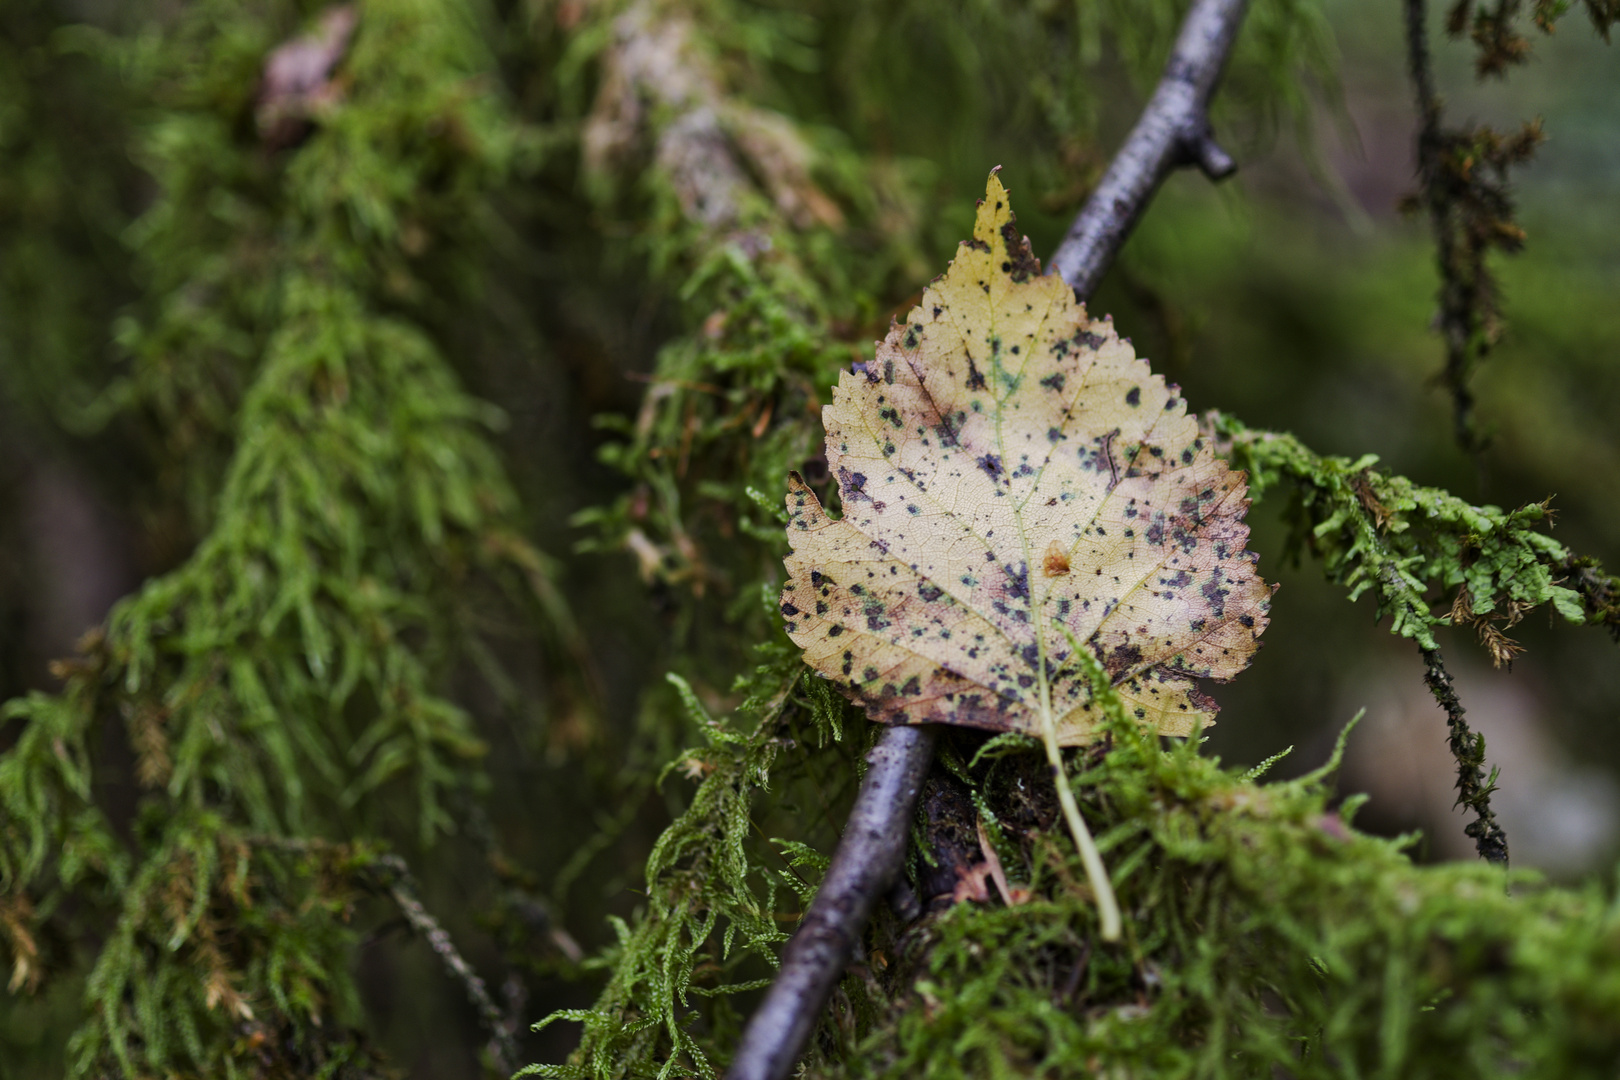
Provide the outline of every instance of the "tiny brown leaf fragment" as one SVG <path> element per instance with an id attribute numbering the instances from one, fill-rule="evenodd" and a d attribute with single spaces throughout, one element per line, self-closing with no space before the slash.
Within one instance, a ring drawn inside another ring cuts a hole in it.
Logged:
<path id="1" fill-rule="evenodd" d="M 1068 573 L 1070 569 L 1068 554 L 1060 543 L 1055 540 L 1049 544 L 1043 559 L 1043 570 L 1047 577 L 1057 577 Z"/>
<path id="2" fill-rule="evenodd" d="M 1382 532 L 1394 519 L 1394 515 L 1379 499 L 1370 479 L 1371 473 L 1370 469 L 1365 469 L 1351 478 L 1350 484 L 1363 508 L 1373 517 L 1376 528 Z"/>
<path id="3" fill-rule="evenodd" d="M 1272 588 L 1259 577 L 1247 545 L 1246 486 L 1201 436 L 1178 389 L 1152 373 L 1106 320 L 1092 320 L 1061 278 L 1043 274 L 1015 227 L 1006 192 L 993 172 L 970 239 L 902 324 L 896 323 L 864 372 L 844 372 L 824 413 L 828 469 L 838 482 L 845 516 L 834 521 L 796 473 L 789 481 L 790 545 L 782 607 L 788 631 L 811 665 L 883 723 L 941 723 L 1041 735 L 1044 700 L 1063 746 L 1085 743 L 1103 719 L 1074 648 L 1091 649 L 1134 717 L 1164 735 L 1187 735 L 1217 710 L 1195 680 L 1228 680 L 1247 666 L 1266 625 Z"/>

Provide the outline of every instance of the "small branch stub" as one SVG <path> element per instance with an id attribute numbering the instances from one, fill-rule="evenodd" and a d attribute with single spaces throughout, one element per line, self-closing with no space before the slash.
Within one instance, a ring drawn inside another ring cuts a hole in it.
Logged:
<path id="1" fill-rule="evenodd" d="M 1247 0 L 1198 0 L 1186 16 L 1164 74 L 1143 113 L 1053 257 L 1050 264 L 1082 299 L 1089 297 L 1123 245 L 1160 184 L 1176 167 L 1196 165 L 1212 180 L 1224 179 L 1237 169 L 1231 157 L 1215 142 L 1206 111 L 1247 6 Z"/>

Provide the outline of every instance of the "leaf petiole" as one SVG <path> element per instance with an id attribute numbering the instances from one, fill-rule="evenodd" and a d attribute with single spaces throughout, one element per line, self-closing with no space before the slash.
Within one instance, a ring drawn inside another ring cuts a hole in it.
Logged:
<path id="1" fill-rule="evenodd" d="M 1102 941 L 1109 942 L 1117 941 L 1121 935 L 1122 923 L 1119 907 L 1104 863 L 1075 800 L 1063 763 L 1050 704 L 1050 684 L 1043 680 L 1042 711 L 1042 735 L 1063 815 L 1079 851 L 1090 883 L 1096 896 Z M 1108 726 L 1115 727 L 1123 716 L 1123 708 L 1100 662 L 1064 628 L 1071 646 L 1071 658 L 1078 664 L 1091 687 L 1093 700 L 1111 722 Z"/>
<path id="2" fill-rule="evenodd" d="M 1101 926 L 1100 935 L 1105 942 L 1117 941 L 1121 934 L 1121 916 L 1106 868 L 1077 804 L 1064 769 L 1060 748 L 1056 740 L 1056 731 L 1048 707 L 1043 714 L 1043 739 L 1062 811 L 1081 856 L 1090 883 L 1095 894 Z"/>

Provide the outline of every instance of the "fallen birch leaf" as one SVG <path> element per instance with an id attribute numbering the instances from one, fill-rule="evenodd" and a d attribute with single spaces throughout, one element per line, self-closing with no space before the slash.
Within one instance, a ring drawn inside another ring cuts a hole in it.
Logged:
<path id="1" fill-rule="evenodd" d="M 970 239 L 902 325 L 895 325 L 864 372 L 845 372 L 823 414 L 829 469 L 838 479 L 844 517 L 834 521 L 796 473 L 789 482 L 789 579 L 780 598 L 788 632 L 812 666 L 884 723 L 942 723 L 1044 736 L 1048 721 L 1059 745 L 1080 745 L 1098 733 L 1104 716 L 1076 648 L 1092 651 L 1129 714 L 1162 735 L 1187 735 L 1217 711 L 1195 680 L 1228 680 L 1248 664 L 1267 621 L 1270 593 L 1246 548 L 1246 486 L 1201 436 L 1177 388 L 1152 373 L 1106 320 L 1092 320 L 1060 277 L 1045 275 L 1016 230 L 1005 190 L 993 172 Z"/>
<path id="2" fill-rule="evenodd" d="M 1247 550 L 1246 485 L 1205 442 L 1179 394 L 1118 338 L 1109 320 L 1091 320 L 1064 280 L 1046 275 L 1016 230 L 1006 191 L 992 171 L 971 238 L 861 372 L 845 372 L 823 414 L 829 468 L 838 480 L 844 516 L 835 522 L 797 473 L 789 477 L 789 579 L 780 599 L 787 630 L 810 664 L 883 723 L 940 723 L 1040 735 L 1052 770 L 1060 805 L 1095 892 L 1103 941 L 1119 940 L 1122 920 L 1105 868 L 1063 771 L 1061 748 L 1093 739 L 1109 714 L 1129 716 L 1160 735 L 1188 735 L 1217 710 L 1196 679 L 1228 680 L 1248 664 L 1267 621 L 1270 593 Z"/>

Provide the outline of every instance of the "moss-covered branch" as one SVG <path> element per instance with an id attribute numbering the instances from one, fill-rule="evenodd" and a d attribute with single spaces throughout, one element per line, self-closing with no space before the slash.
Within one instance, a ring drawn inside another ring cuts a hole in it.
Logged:
<path id="1" fill-rule="evenodd" d="M 839 844 L 807 910 L 781 954 L 781 966 L 764 999 L 751 1016 L 727 1071 L 728 1080 L 776 1080 L 790 1075 L 833 990 L 856 951 L 874 907 L 894 884 L 904 862 L 915 803 L 931 761 L 936 732 L 931 726 L 887 728 L 867 756 L 868 767 Z"/>
<path id="2" fill-rule="evenodd" d="M 583 164 L 588 189 L 603 214 L 633 215 L 654 274 L 674 288 L 684 332 L 662 348 L 640 411 L 634 421 L 610 420 L 622 439 L 606 447 L 606 458 L 635 481 L 632 490 L 616 503 L 580 514 L 579 521 L 597 528 L 603 544 L 632 551 L 646 580 L 674 584 L 698 598 L 717 588 L 734 597 L 740 581 L 727 579 L 732 571 L 765 572 L 769 561 L 750 488 L 773 491 L 786 473 L 817 457 L 812 418 L 837 370 L 860 356 L 833 328 L 858 322 L 874 281 L 883 280 L 885 259 L 865 266 L 859 279 L 837 249 L 851 243 L 881 252 L 887 241 L 850 219 L 850 207 L 870 222 L 880 191 L 844 183 L 830 196 L 822 184 L 859 170 L 853 158 L 832 160 L 811 133 L 785 116 L 753 104 L 732 89 L 714 42 L 703 28 L 705 5 L 636 3 L 593 30 L 578 30 L 581 40 L 604 39 L 598 95 L 583 128 Z"/>
<path id="3" fill-rule="evenodd" d="M 444 0 L 200 0 L 84 5 L 14 0 L 0 19 L 0 681 L 34 688 L 44 677 L 41 627 L 87 554 L 43 550 L 75 524 L 51 498 L 61 469 L 109 504 L 143 585 L 55 671 L 64 685 L 0 704 L 0 1072 L 25 1076 L 383 1077 L 396 1070 L 378 1047 L 472 1059 L 486 1040 L 469 1021 L 514 1036 L 483 1061 L 544 1056 L 557 1076 L 713 1076 L 735 1055 L 744 1020 L 825 873 L 875 732 L 780 642 L 774 604 L 781 478 L 818 467 L 818 405 L 960 235 L 961 191 L 1000 161 L 1040 236 L 1078 208 L 1102 172 L 1096 132 L 1117 130 L 1158 76 L 1187 0 L 922 4 L 909 0 L 566 0 L 473 7 Z M 1610 898 L 1480 866 L 1415 868 L 1397 843 L 1359 836 L 1324 775 L 1268 786 L 1121 729 L 1069 763 L 1068 783 L 1099 834 L 1124 910 L 1124 942 L 1102 942 L 1082 867 L 1055 834 L 1051 775 L 1018 739 L 943 735 L 941 796 L 916 820 L 906 902 L 876 912 L 814 1032 L 803 1068 L 811 1076 L 1593 1074 L 1612 1072 L 1616 924 Z M 1449 723 L 1465 802 L 1485 814 L 1492 778 L 1432 645 L 1444 623 L 1471 625 L 1501 663 L 1512 659 L 1511 625 L 1537 605 L 1620 634 L 1620 579 L 1550 540 L 1544 507 L 1495 511 L 1224 421 L 1220 432 L 1263 496 L 1292 490 L 1298 542 L 1419 646 Z M 1253 0 L 1214 117 L 1236 149 L 1261 140 L 1333 52 L 1313 0 Z M 549 686 L 594 663 L 609 669 L 610 724 L 543 725 Z M 1513 52 L 1513 18 L 1553 18 L 1580 5 L 1493 0 L 1453 6 L 1484 49 Z M 495 954 L 546 1009 L 600 995 L 525 1046 L 513 1024 L 523 993 L 494 994 Z M 566 542 L 567 515 L 585 502 L 592 556 L 557 574 L 523 529 Z M 384 941 L 400 912 L 431 940 L 410 980 Z M 602 470 L 590 470 L 575 415 L 612 408 Z M 1487 182 L 1510 145 L 1450 143 L 1440 183 L 1477 152 Z M 589 604 L 588 647 L 569 634 L 554 578 Z M 386 851 L 411 851 L 419 899 Z M 609 807 L 593 789 L 631 759 Z M 498 414 L 478 394 L 511 406 L 504 463 Z M 1603 28 L 1616 0 L 1586 2 Z"/>
<path id="4" fill-rule="evenodd" d="M 1487 861 L 1507 865 L 1508 847 L 1504 829 L 1498 824 L 1488 799 L 1495 787 L 1496 771 L 1484 777 L 1485 745 L 1483 736 L 1471 731 L 1465 717 L 1465 712 L 1438 649 L 1423 649 L 1425 684 L 1447 716 L 1448 746 L 1457 765 L 1457 804 L 1476 816 L 1463 830 L 1474 841 L 1479 855 Z"/>
<path id="5" fill-rule="evenodd" d="M 894 944 L 878 982 L 891 996 L 829 1031 L 837 1055 L 812 1067 L 810 1076 L 956 1078 L 1079 1072 L 1167 1076 L 1250 1077 L 1280 1070 L 1303 1077 L 1391 1074 L 1490 1075 L 1517 1068 L 1552 1077 L 1576 1077 L 1620 1051 L 1620 1043 L 1602 1016 L 1617 1003 L 1620 985 L 1606 973 L 1613 962 L 1614 907 L 1599 893 L 1549 889 L 1523 874 L 1510 894 L 1498 870 L 1476 864 L 1415 868 L 1396 842 L 1359 835 L 1350 824 L 1354 801 L 1332 810 L 1326 785 L 1332 765 L 1290 784 L 1255 784 L 1197 755 L 1193 742 L 1168 754 L 1123 739 L 1077 774 L 1091 820 L 1099 821 L 1130 930 L 1130 942 L 1117 950 L 1097 944 L 1094 908 L 1077 861 L 1041 832 L 1001 820 L 1001 861 L 1017 886 L 1032 892 L 1020 905 L 963 904 L 922 922 Z M 1000 805 L 1021 774 L 1013 757 L 972 771 L 983 805 Z"/>
<path id="6" fill-rule="evenodd" d="M 1426 211 L 1435 241 L 1439 281 L 1437 322 L 1447 356 L 1438 378 L 1452 396 L 1454 439 L 1465 451 L 1480 452 L 1489 440 L 1479 430 L 1474 413 L 1473 372 L 1499 338 L 1503 322 L 1496 279 L 1487 259 L 1493 250 L 1511 254 L 1522 250 L 1526 233 L 1516 219 L 1508 169 L 1528 163 L 1546 138 L 1540 119 L 1525 122 L 1517 132 L 1503 133 L 1482 124 L 1450 129 L 1443 125 L 1443 102 L 1436 89 L 1429 41 L 1427 0 L 1403 0 L 1408 72 L 1419 113 L 1416 143 L 1418 191 L 1406 200 L 1406 209 Z M 1517 28 L 1524 0 L 1458 0 L 1447 9 L 1446 30 L 1454 39 L 1467 31 L 1477 49 L 1476 68 L 1479 78 L 1504 77 L 1511 67 L 1528 63 L 1532 44 Z M 1531 21 L 1548 35 L 1573 5 L 1552 0 L 1535 0 Z M 1620 9 L 1610 0 L 1588 0 L 1586 7 L 1594 28 L 1607 42 L 1610 25 L 1620 20 Z"/>
<path id="7" fill-rule="evenodd" d="M 832 66 L 861 65 L 838 80 L 823 79 L 804 110 L 817 124 L 767 106 L 789 101 L 782 61 L 756 44 L 782 34 L 769 12 L 721 0 L 594 6 L 572 33 L 571 64 L 591 56 L 598 70 L 596 98 L 583 123 L 582 169 L 597 213 L 626 225 L 676 314 L 680 332 L 662 347 L 637 416 L 601 418 L 619 437 L 603 453 L 635 483 L 626 496 L 577 517 L 597 530 L 596 546 L 632 552 L 644 578 L 698 601 L 717 590 L 735 617 L 755 610 L 742 582 L 775 574 L 781 550 L 773 499 L 789 469 L 823 482 L 818 415 L 840 368 L 861 361 L 932 265 L 928 245 L 947 251 L 959 237 L 939 227 L 943 211 L 925 182 L 965 109 L 980 112 L 1003 80 L 1039 82 L 1040 139 L 1064 162 L 1048 205 L 1065 212 L 1085 200 L 1093 174 L 1071 159 L 1100 157 L 1091 145 L 1100 93 L 1077 56 L 1097 59 L 1106 41 L 1145 87 L 1159 78 L 1183 9 L 1179 3 L 1107 3 L 1085 12 L 1037 5 L 933 12 L 890 3 L 836 5 L 822 13 Z M 1301 67 L 1323 67 L 1315 18 L 1291 0 L 1261 0 L 1254 15 L 1264 28 L 1234 58 L 1238 83 L 1273 109 Z M 904 132 L 880 135 L 882 149 L 858 148 L 825 126 L 888 128 L 888 109 L 924 79 L 940 81 L 966 100 L 941 102 L 914 124 L 938 136 L 930 146 L 899 138 L 917 160 L 888 149 Z M 1085 263 L 1113 252 L 1125 233 L 1117 231 Z M 696 608 L 683 601 L 679 625 L 692 625 Z M 1199 118 L 1207 104 L 1208 79 L 1195 96 Z M 970 173 L 979 177 L 993 162 L 973 161 Z"/>
<path id="8" fill-rule="evenodd" d="M 1535 608 L 1547 605 L 1568 622 L 1620 628 L 1615 579 L 1591 559 L 1577 557 L 1537 528 L 1551 520 L 1548 504 L 1532 504 L 1512 511 L 1470 505 L 1450 494 L 1374 468 L 1376 456 L 1351 459 L 1317 455 L 1291 435 L 1250 429 L 1229 417 L 1212 414 L 1205 423 L 1224 452 L 1249 474 L 1251 496 L 1258 501 L 1279 484 L 1287 483 L 1291 497 L 1292 544 L 1296 553 L 1307 549 L 1320 560 L 1329 579 L 1347 587 L 1352 600 L 1371 591 L 1380 617 L 1389 615 L 1392 632 L 1415 641 L 1424 660 L 1426 684 L 1447 717 L 1449 743 L 1458 768 L 1458 803 L 1476 815 L 1465 830 L 1485 860 L 1506 863 L 1508 842 L 1488 802 L 1496 775 L 1484 776 L 1484 738 L 1471 731 L 1434 637 L 1435 627 L 1452 623 L 1471 624 L 1496 666 L 1509 665 L 1521 648 L 1503 632 Z M 1450 606 L 1435 607 L 1451 593 Z"/>
<path id="9" fill-rule="evenodd" d="M 1435 649 L 1434 628 L 1452 623 L 1472 625 L 1498 667 L 1509 663 L 1518 647 L 1502 633 L 1537 607 L 1547 606 L 1568 623 L 1599 625 L 1614 631 L 1620 624 L 1615 579 L 1594 560 L 1576 556 L 1542 530 L 1553 513 L 1545 502 L 1510 510 L 1472 505 L 1441 489 L 1425 487 L 1375 468 L 1376 454 L 1353 459 L 1315 454 L 1291 434 L 1253 430 L 1233 418 L 1210 414 L 1206 426 L 1235 465 L 1248 471 L 1251 497 L 1257 502 L 1285 482 L 1289 494 L 1293 549 L 1319 558 L 1329 579 L 1348 588 L 1352 600 L 1372 592 L 1380 617 L 1391 617 L 1391 631 L 1427 650 Z"/>
<path id="10" fill-rule="evenodd" d="M 750 1018 L 727 1073 L 728 1080 L 784 1080 L 795 1067 L 807 1039 L 851 957 L 879 896 L 893 884 L 906 850 L 906 828 L 933 754 L 934 732 L 895 726 L 883 732 L 869 759 L 871 763 L 822 886 L 782 954 L 782 966 L 765 997 Z M 1054 257 L 1052 268 L 1082 298 L 1088 298 L 1164 179 L 1179 164 L 1197 162 L 1213 180 L 1230 175 L 1236 165 L 1213 141 L 1207 114 L 1209 99 L 1240 27 L 1247 0 L 1201 0 L 1190 8 L 1154 95 Z M 1104 939 L 1115 939 L 1119 930 L 1107 879 L 1071 799 L 1064 789 L 1055 741 L 1048 748 L 1062 801 L 1106 913 Z"/>
<path id="11" fill-rule="evenodd" d="M 806 1075 L 821 1077 L 969 1077 L 1120 1070 L 1155 1076 L 1248 1077 L 1279 1068 L 1306 1077 L 1528 1068 L 1548 1077 L 1579 1077 L 1620 1050 L 1607 1014 L 1620 1005 L 1620 985 L 1611 976 L 1616 912 L 1599 890 L 1556 890 L 1521 872 L 1508 890 L 1499 869 L 1477 865 L 1413 866 L 1405 852 L 1409 839 L 1374 839 L 1353 829 L 1356 798 L 1334 808 L 1330 783 L 1337 758 L 1297 781 L 1266 785 L 1199 755 L 1195 739 L 1167 753 L 1117 720 L 1111 752 L 1076 757 L 1070 779 L 1110 861 L 1126 922 L 1126 940 L 1116 947 L 1098 942 L 1095 905 L 1077 856 L 1051 832 L 1057 813 L 1039 760 L 1016 739 L 954 734 L 947 750 L 1009 886 L 1010 907 L 994 897 L 936 908 L 913 923 L 879 922 L 813 1039 Z M 595 1008 L 553 1016 L 585 1024 L 585 1042 L 569 1065 L 533 1066 L 526 1075 L 593 1077 L 707 1075 L 737 1038 L 736 1015 L 725 999 L 759 984 L 730 974 L 762 947 L 725 928 L 757 917 L 759 894 L 735 883 L 768 880 L 767 853 L 740 822 L 714 833 L 717 821 L 739 819 L 749 795 L 794 758 L 760 753 L 781 731 L 782 716 L 698 759 L 717 763 L 688 812 L 667 836 L 649 887 L 657 913 L 622 931 L 608 990 Z M 754 812 L 790 802 L 777 777 Z"/>
<path id="12" fill-rule="evenodd" d="M 840 795 L 839 771 L 854 771 L 844 734 L 848 706 L 824 683 L 804 678 L 796 655 L 786 644 L 769 647 L 766 661 L 746 681 L 747 697 L 735 713 L 742 729 L 712 718 L 683 685 L 688 714 L 709 745 L 686 753 L 673 768 L 702 780 L 685 812 L 661 835 L 647 863 L 647 908 L 632 925 L 617 921 L 618 945 L 611 953 L 612 975 L 593 1009 L 556 1012 L 538 1026 L 568 1019 L 585 1025 L 581 1044 L 567 1065 L 532 1065 L 518 1075 L 569 1077 L 717 1075 L 714 1055 L 728 1056 L 741 1025 L 727 998 L 765 986 L 795 907 L 808 903 L 816 885 L 796 870 L 807 862 L 817 877 L 826 864 L 802 845 L 791 846 L 792 863 L 784 863 L 763 845 L 756 801 L 774 785 L 779 800 L 789 779 L 798 778 L 797 796 L 821 802 L 821 810 Z M 807 774 L 819 782 L 806 789 L 802 782 Z"/>

